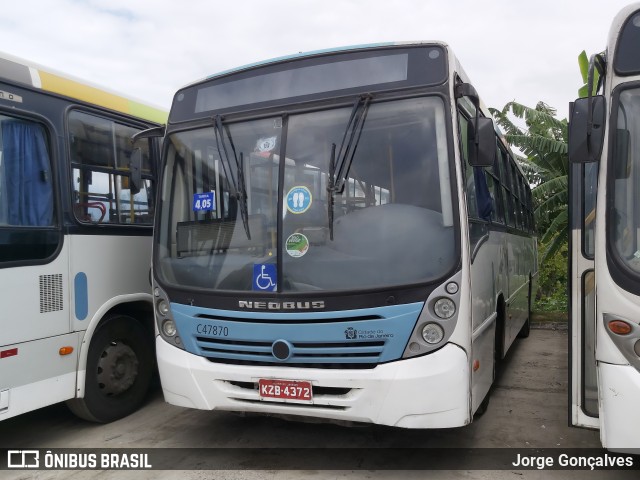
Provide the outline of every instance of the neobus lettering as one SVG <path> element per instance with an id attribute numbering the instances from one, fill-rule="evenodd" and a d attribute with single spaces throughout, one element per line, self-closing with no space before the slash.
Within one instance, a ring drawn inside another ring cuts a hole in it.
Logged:
<path id="1" fill-rule="evenodd" d="M 253 301 L 244 301 L 240 300 L 238 304 L 240 308 L 267 310 L 289 310 L 302 309 L 322 309 L 326 307 L 324 301 L 316 301 L 308 302 L 310 301 L 298 302 L 275 302 Z"/>

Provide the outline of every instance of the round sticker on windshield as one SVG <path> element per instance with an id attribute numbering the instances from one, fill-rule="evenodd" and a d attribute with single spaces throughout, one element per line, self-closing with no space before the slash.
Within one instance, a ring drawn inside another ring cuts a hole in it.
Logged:
<path id="1" fill-rule="evenodd" d="M 273 136 L 271 137 L 264 137 L 259 139 L 256 143 L 255 151 L 261 153 L 265 153 L 270 152 L 274 149 L 276 145 L 277 137 Z"/>
<path id="2" fill-rule="evenodd" d="M 304 186 L 297 186 L 290 189 L 286 197 L 287 210 L 294 214 L 300 214 L 306 212 L 312 204 L 312 196 L 310 190 Z"/>
<path id="3" fill-rule="evenodd" d="M 305 255 L 309 248 L 309 241 L 307 237 L 303 234 L 299 233 L 294 233 L 287 238 L 285 246 L 286 252 L 292 257 L 297 258 L 301 257 Z"/>

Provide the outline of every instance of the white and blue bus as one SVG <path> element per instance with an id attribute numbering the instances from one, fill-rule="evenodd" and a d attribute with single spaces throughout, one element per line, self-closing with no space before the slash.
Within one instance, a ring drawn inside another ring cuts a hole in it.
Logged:
<path id="1" fill-rule="evenodd" d="M 166 112 L 11 56 L 0 54 L 0 286 L 0 420 L 66 400 L 74 412 L 86 419 L 105 423 L 128 414 L 142 405 L 155 367 L 153 344 L 153 303 L 149 275 L 158 147 L 156 140 L 142 139 L 134 146 L 131 135 L 166 121 Z"/>
<path id="2" fill-rule="evenodd" d="M 613 21 L 605 54 L 592 57 L 589 78 L 589 96 L 575 101 L 571 108 L 569 144 L 570 176 L 571 261 L 570 265 L 571 323 L 571 379 L 570 418 L 573 425 L 600 429 L 600 436 L 603 446 L 614 451 L 640 450 L 640 250 L 640 3 L 624 8 Z M 596 88 L 601 88 L 602 95 L 591 95 Z"/>
<path id="3" fill-rule="evenodd" d="M 185 407 L 312 417 L 349 422 L 364 422 L 410 428 L 456 427 L 470 423 L 476 411 L 485 409 L 497 361 L 503 357 L 518 335 L 528 335 L 533 282 L 538 272 L 530 187 L 504 141 L 500 138 L 461 66 L 445 43 L 427 42 L 353 47 L 277 59 L 219 74 L 185 87 L 176 93 L 165 133 L 154 245 L 153 275 L 158 333 L 156 347 L 164 398 L 170 403 Z"/>

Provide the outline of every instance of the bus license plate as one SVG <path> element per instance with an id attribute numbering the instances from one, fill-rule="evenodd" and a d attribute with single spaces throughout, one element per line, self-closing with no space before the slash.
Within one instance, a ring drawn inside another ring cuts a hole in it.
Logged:
<path id="1" fill-rule="evenodd" d="M 266 400 L 292 400 L 312 403 L 312 386 L 310 381 L 299 381 L 272 379 L 259 379 L 259 388 L 260 398 Z"/>

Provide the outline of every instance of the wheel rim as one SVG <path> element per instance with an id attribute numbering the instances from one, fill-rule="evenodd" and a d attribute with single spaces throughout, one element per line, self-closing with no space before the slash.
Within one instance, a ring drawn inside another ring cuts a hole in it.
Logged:
<path id="1" fill-rule="evenodd" d="M 126 391 L 134 384 L 138 374 L 139 361 L 134 351 L 127 345 L 121 342 L 113 342 L 105 348 L 100 356 L 97 367 L 97 380 L 100 391 L 107 396 L 113 396 L 121 394 Z"/>

